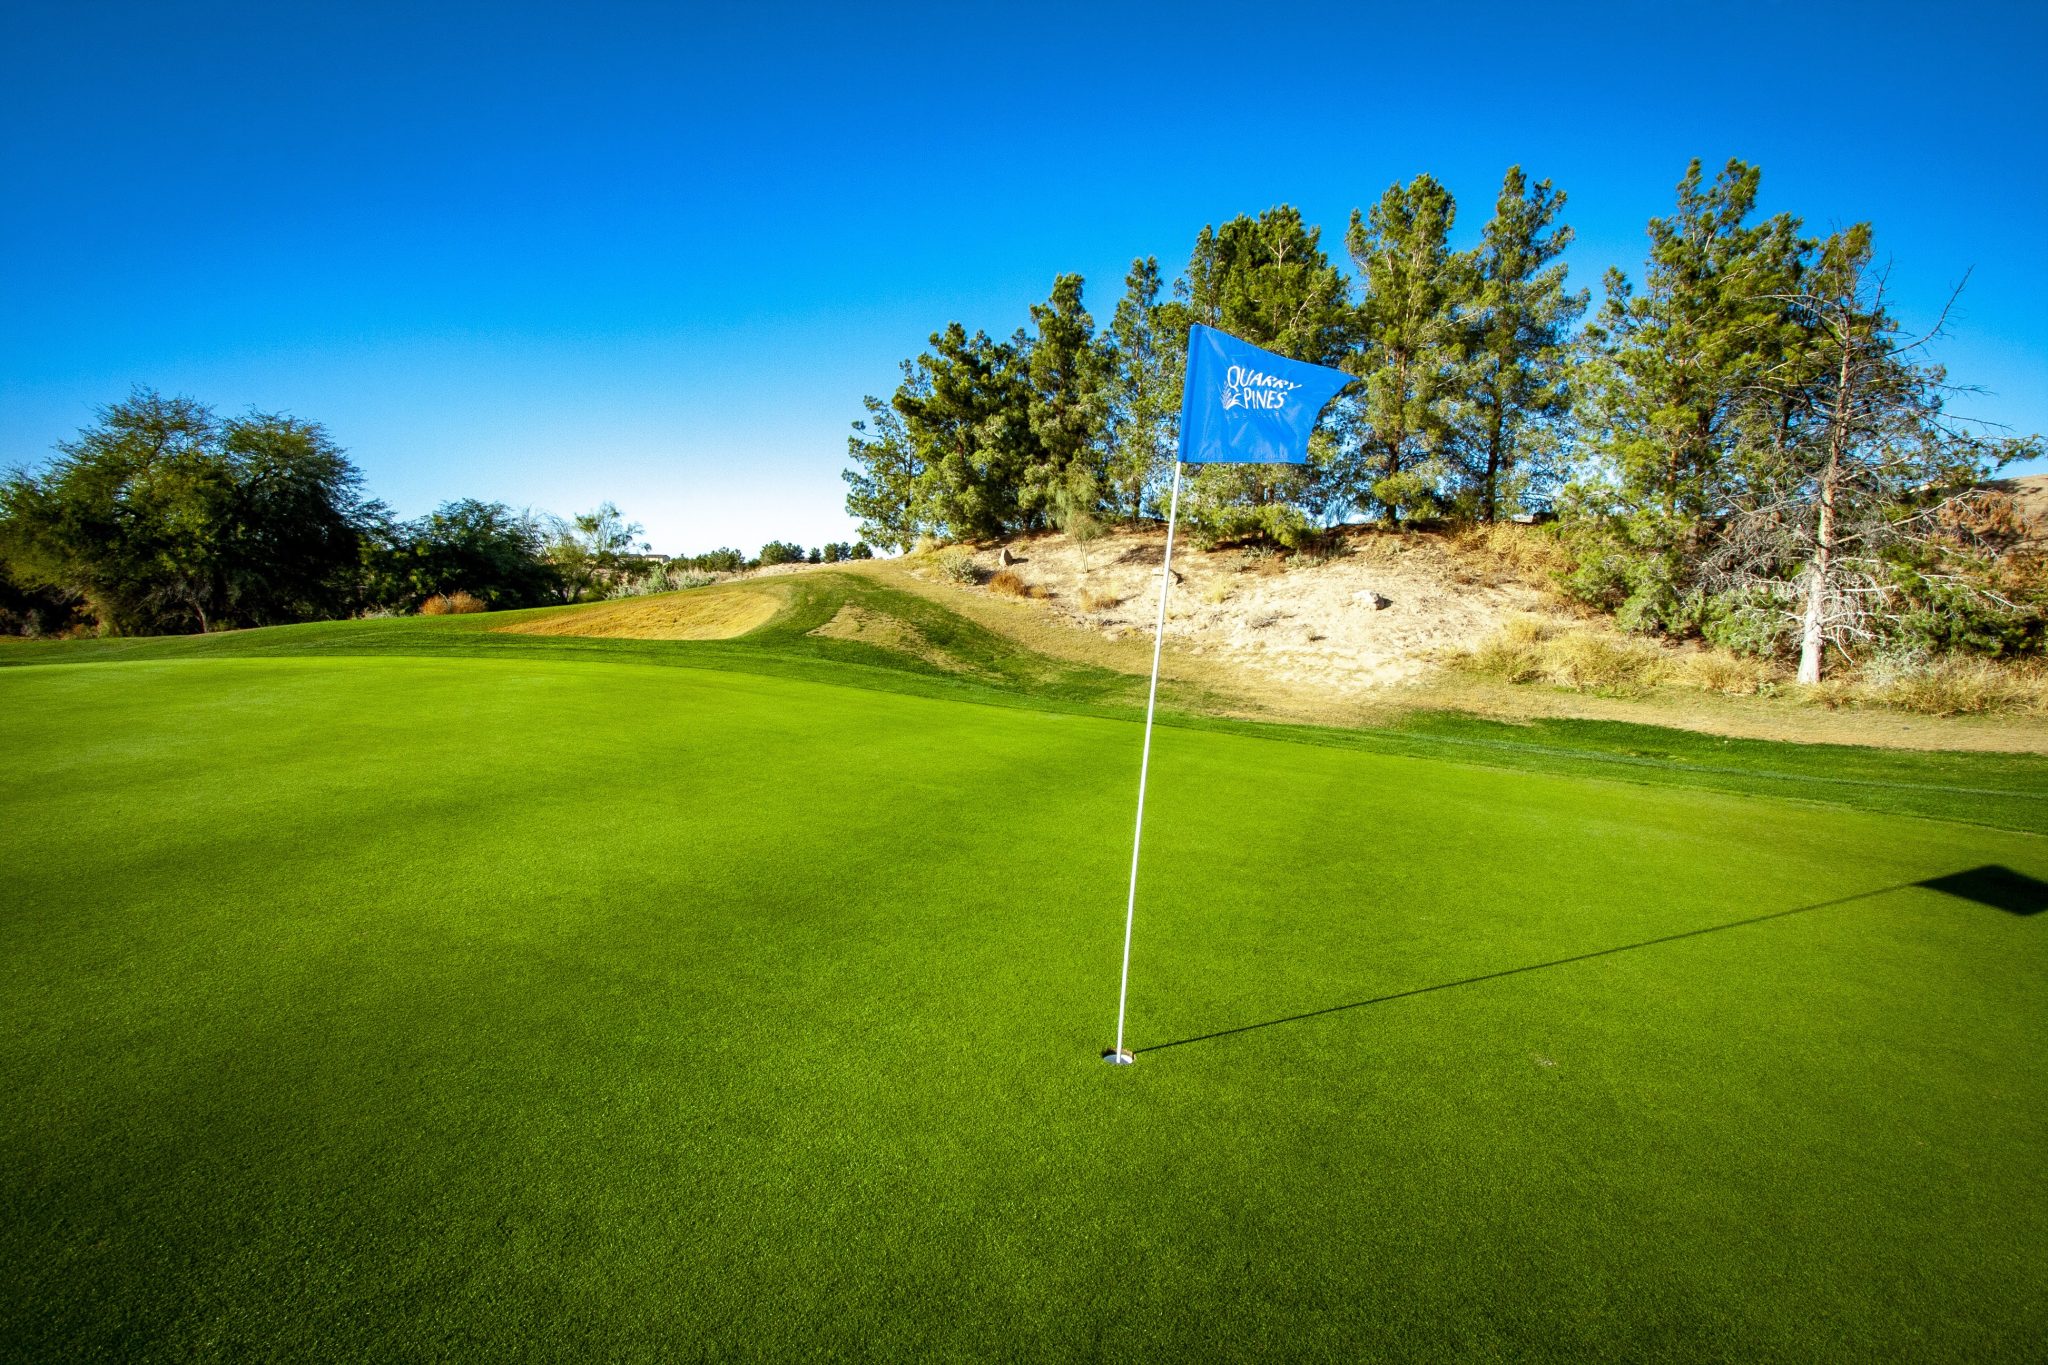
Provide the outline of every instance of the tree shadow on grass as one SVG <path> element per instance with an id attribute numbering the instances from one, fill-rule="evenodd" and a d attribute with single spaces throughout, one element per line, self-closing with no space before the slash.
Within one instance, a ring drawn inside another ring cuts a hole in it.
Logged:
<path id="1" fill-rule="evenodd" d="M 2016 915 L 2033 915 L 2048 907 L 2048 884 L 2004 866 L 1986 865 L 1933 878 L 1901 883 L 1847 896 L 1635 942 L 1304 1012 L 1299 1014 L 1133 1049 L 1138 1054 L 1218 1039 L 1452 989 L 1601 958 L 1858 902 L 1914 887 L 1930 889 L 1997 908 Z"/>

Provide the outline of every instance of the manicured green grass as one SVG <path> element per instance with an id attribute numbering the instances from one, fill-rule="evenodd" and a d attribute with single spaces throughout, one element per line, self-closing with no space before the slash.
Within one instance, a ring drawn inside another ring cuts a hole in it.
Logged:
<path id="1" fill-rule="evenodd" d="M 8 1029 L 0 1038 L 0 1353 L 19 1359 L 791 1358 L 2037 1360 L 2048 1322 L 2048 915 L 2019 915 L 2048 873 L 2040 768 L 2024 760 L 1886 759 L 1594 729 L 1510 735 L 1442 718 L 1374 737 L 1189 722 L 1158 735 L 1132 991 L 1133 1068 L 1108 1068 L 1138 732 L 1115 681 L 1078 676 L 986 689 L 809 647 L 511 648 L 475 630 L 407 621 L 97 650 L 129 661 L 0 670 L 0 948 Z M 1952 805 L 1970 824 L 1899 814 Z"/>

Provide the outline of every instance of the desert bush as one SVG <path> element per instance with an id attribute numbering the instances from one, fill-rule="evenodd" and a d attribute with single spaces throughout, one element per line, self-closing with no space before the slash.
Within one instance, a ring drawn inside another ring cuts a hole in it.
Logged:
<path id="1" fill-rule="evenodd" d="M 612 585 L 611 595 L 615 597 L 633 597 L 659 594 L 708 586 L 720 581 L 715 574 L 678 569 L 671 565 L 660 565 L 643 578 Z"/>
<path id="2" fill-rule="evenodd" d="M 1458 671 L 1515 684 L 1535 682 L 1543 676 L 1542 650 L 1532 643 L 1515 641 L 1507 638 L 1503 632 L 1466 653 L 1454 656 L 1450 662 Z"/>
<path id="3" fill-rule="evenodd" d="M 1204 592 L 1201 600 L 1213 605 L 1221 604 L 1231 599 L 1234 595 L 1234 589 L 1228 581 L 1218 580 L 1210 584 Z"/>
<path id="4" fill-rule="evenodd" d="M 489 609 L 486 603 L 466 591 L 459 590 L 452 594 L 435 594 L 427 598 L 420 607 L 420 615 L 433 616 L 452 614 L 466 614 L 483 612 Z"/>
<path id="5" fill-rule="evenodd" d="M 1534 645 L 1554 638 L 1558 633 L 1558 624 L 1547 618 L 1532 614 L 1522 614 L 1510 618 L 1501 628 L 1499 633 L 1505 641 L 1523 645 Z"/>
<path id="6" fill-rule="evenodd" d="M 910 551 L 911 556 L 924 557 L 936 554 L 942 547 L 942 542 L 934 536 L 927 534 L 917 536 Z"/>
<path id="7" fill-rule="evenodd" d="M 1695 631 L 1705 640 L 1724 649 L 1765 659 L 1794 657 L 1798 647 L 1796 621 L 1786 610 L 1784 594 L 1759 586 L 1713 594 L 1694 592 L 1683 598 L 1672 622 Z"/>
<path id="8" fill-rule="evenodd" d="M 1012 569 L 1004 568 L 997 571 L 990 579 L 987 586 L 991 592 L 1026 599 L 1039 599 L 1047 596 L 1046 590 L 1028 582 Z"/>
<path id="9" fill-rule="evenodd" d="M 1123 599 L 1114 593 L 1094 588 L 1083 588 L 1079 595 L 1079 602 L 1083 610 L 1091 612 L 1106 611 L 1119 605 Z"/>
<path id="10" fill-rule="evenodd" d="M 979 571 L 969 550 L 961 546 L 948 546 L 936 553 L 933 560 L 935 566 L 942 577 L 950 582 L 971 585 L 979 581 Z"/>

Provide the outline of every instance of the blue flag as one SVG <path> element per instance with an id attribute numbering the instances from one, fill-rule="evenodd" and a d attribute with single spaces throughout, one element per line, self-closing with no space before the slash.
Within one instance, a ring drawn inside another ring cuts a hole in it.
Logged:
<path id="1" fill-rule="evenodd" d="M 1306 460 L 1310 434 L 1322 409 L 1353 377 L 1339 370 L 1288 359 L 1201 324 L 1191 326 L 1180 430 L 1180 461 L 1191 463 L 1300 463 Z"/>

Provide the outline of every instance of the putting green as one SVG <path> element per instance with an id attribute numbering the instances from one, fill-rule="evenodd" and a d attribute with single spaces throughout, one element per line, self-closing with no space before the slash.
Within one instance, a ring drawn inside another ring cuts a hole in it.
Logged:
<path id="1" fill-rule="evenodd" d="M 2048 915 L 2021 914 L 2048 873 L 2048 837 L 1803 801 L 1391 755 L 1236 732 L 1164 729 L 1157 740 L 1132 989 L 1133 1068 L 1108 1068 L 1138 729 L 1127 720 L 835 686 L 816 680 L 503 653 L 489 657 L 219 658 L 0 669 L 0 946 L 8 1027 L 0 1042 L 1 1354 L 22 1358 L 958 1358 L 1732 1360 L 2037 1359 L 2048 1309 Z"/>

